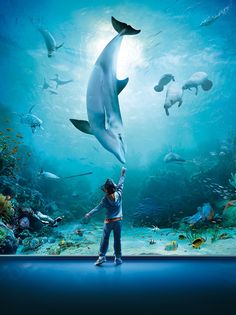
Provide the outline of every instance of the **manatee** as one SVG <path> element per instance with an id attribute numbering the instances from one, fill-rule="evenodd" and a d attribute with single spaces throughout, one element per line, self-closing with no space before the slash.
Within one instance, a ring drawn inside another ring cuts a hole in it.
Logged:
<path id="1" fill-rule="evenodd" d="M 119 104 L 118 96 L 128 83 L 128 78 L 119 81 L 116 76 L 117 61 L 121 43 L 124 35 L 137 35 L 141 30 L 136 30 L 131 26 L 119 21 L 112 17 L 111 20 L 113 28 L 117 31 L 118 35 L 113 38 L 102 51 L 95 64 L 88 83 L 86 100 L 87 106 L 88 121 L 74 119 L 70 119 L 71 122 L 76 128 L 85 133 L 94 135 L 104 148 L 116 156 L 116 157 L 121 163 L 125 163 L 126 147 L 124 139 L 123 124 Z"/>
<path id="2" fill-rule="evenodd" d="M 172 81 L 175 81 L 175 79 L 173 75 L 168 73 L 169 74 L 164 74 L 160 79 L 158 83 L 159 84 L 155 86 L 154 89 L 156 92 L 160 92 L 163 91 L 165 85 L 166 85 Z"/>
<path id="3" fill-rule="evenodd" d="M 41 126 L 43 122 L 42 120 L 35 115 L 32 114 L 32 109 L 33 111 L 34 106 L 32 106 L 27 114 L 17 114 L 20 118 L 20 122 L 23 124 L 27 124 L 31 129 L 33 134 L 34 132 L 35 134 L 36 128 L 39 128 L 43 130 L 43 127 Z"/>
<path id="4" fill-rule="evenodd" d="M 176 103 L 178 103 L 178 107 L 180 107 L 182 105 L 183 99 L 183 90 L 180 85 L 176 83 L 172 83 L 168 88 L 166 93 L 166 97 L 165 101 L 164 108 L 166 112 L 166 115 L 169 116 L 169 108 L 173 106 Z"/>
<path id="5" fill-rule="evenodd" d="M 42 35 L 44 39 L 47 49 L 49 58 L 53 56 L 52 55 L 53 53 L 64 45 L 64 43 L 57 45 L 57 44 L 54 38 L 51 33 L 47 30 L 43 28 L 39 28 L 38 30 Z"/>
<path id="6" fill-rule="evenodd" d="M 186 89 L 190 90 L 193 88 L 197 89 L 196 90 L 196 96 L 198 93 L 198 87 L 201 86 L 204 91 L 207 91 L 211 89 L 213 85 L 212 81 L 208 79 L 208 77 L 207 73 L 203 72 L 197 72 L 193 74 L 192 74 L 190 78 L 184 83 L 183 88 L 185 91 Z"/>

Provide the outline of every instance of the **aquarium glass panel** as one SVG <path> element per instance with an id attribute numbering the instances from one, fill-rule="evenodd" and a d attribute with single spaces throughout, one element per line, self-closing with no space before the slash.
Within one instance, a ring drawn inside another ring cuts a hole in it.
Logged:
<path id="1" fill-rule="evenodd" d="M 185 0 L 107 1 L 45 0 L 37 1 L 5 0 L 0 2 L 0 249 L 0 255 L 53 255 L 100 256 L 100 261 L 107 255 L 115 255 L 118 264 L 122 256 L 227 256 L 236 254 L 236 98 L 235 94 L 236 58 L 236 4 L 230 0 Z"/>

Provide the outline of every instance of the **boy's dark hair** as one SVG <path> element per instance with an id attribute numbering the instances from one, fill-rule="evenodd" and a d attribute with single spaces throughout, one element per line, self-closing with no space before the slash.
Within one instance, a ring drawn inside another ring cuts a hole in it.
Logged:
<path id="1" fill-rule="evenodd" d="M 116 191 L 116 187 L 117 187 L 115 183 L 114 183 L 112 179 L 107 179 L 105 183 L 103 183 L 105 184 L 101 186 L 101 188 L 104 192 L 106 190 L 108 194 L 112 194 Z"/>

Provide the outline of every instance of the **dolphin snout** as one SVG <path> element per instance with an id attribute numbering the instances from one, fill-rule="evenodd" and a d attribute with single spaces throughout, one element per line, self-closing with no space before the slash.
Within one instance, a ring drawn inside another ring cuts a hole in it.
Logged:
<path id="1" fill-rule="evenodd" d="M 126 162 L 125 154 L 125 150 L 122 146 L 119 151 L 119 153 L 115 154 L 119 161 L 123 164 L 127 163 Z"/>

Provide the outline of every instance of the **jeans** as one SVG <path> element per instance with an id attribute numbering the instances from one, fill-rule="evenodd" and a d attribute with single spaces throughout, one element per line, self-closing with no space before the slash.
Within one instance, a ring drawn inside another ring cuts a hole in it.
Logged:
<path id="1" fill-rule="evenodd" d="M 99 256 L 105 256 L 107 252 L 109 244 L 109 239 L 111 231 L 113 230 L 114 240 L 114 249 L 115 257 L 117 258 L 121 258 L 121 225 L 122 227 L 121 221 L 117 221 L 113 222 L 107 223 L 104 224 L 103 233 L 102 240 L 101 238 L 100 251 Z"/>

